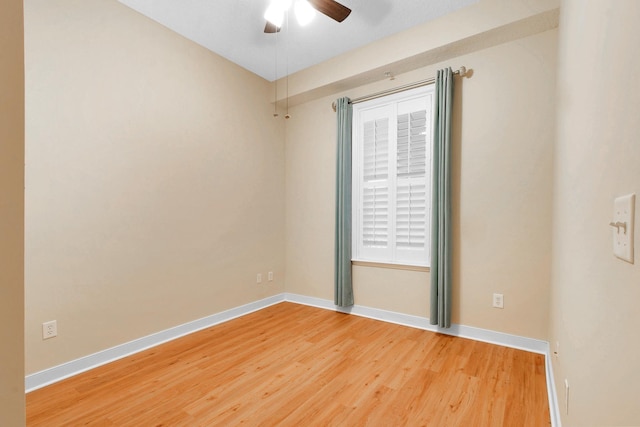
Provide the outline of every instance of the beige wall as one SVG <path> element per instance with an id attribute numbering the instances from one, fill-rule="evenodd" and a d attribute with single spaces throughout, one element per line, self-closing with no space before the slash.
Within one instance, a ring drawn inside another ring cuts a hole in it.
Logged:
<path id="1" fill-rule="evenodd" d="M 640 57 L 636 54 L 640 31 L 640 2 L 633 0 L 615 0 L 588 2 L 574 0 L 563 2 L 559 37 L 560 43 L 558 126 L 554 211 L 554 225 L 550 343 L 560 342 L 559 357 L 553 365 L 564 426 L 623 426 L 640 425 L 640 370 L 639 366 L 640 344 L 637 327 L 640 323 L 640 259 L 638 255 L 640 241 L 638 205 L 636 200 L 635 265 L 614 258 L 612 251 L 612 232 L 608 224 L 612 218 L 614 197 L 631 193 L 640 196 L 640 79 Z M 565 414 L 564 378 L 570 382 L 569 416 Z"/>
<path id="2" fill-rule="evenodd" d="M 289 96 L 293 102 L 306 101 L 318 96 L 330 96 L 334 93 L 382 79 L 384 71 L 391 71 L 397 75 L 457 57 L 463 54 L 504 43 L 514 39 L 556 28 L 559 0 L 480 0 L 473 4 L 441 17 L 348 52 L 292 75 L 279 87 L 288 89 L 279 91 L 279 99 Z"/>
<path id="3" fill-rule="evenodd" d="M 23 333 L 24 319 L 24 186 L 24 78 L 23 9 L 22 0 L 8 0 L 0 3 L 0 222 L 0 414 L 0 426 L 23 426 L 25 421 L 24 378 L 24 337 Z"/>
<path id="4" fill-rule="evenodd" d="M 25 7 L 26 79 L 26 370 L 31 373 L 156 332 L 284 291 L 284 123 L 272 119 L 271 84 L 160 26 L 114 0 L 26 0 Z M 59 336 L 45 341 L 41 337 L 41 322 L 57 319 Z M 256 285 L 256 273 L 275 272 L 275 281 Z"/>
<path id="5" fill-rule="evenodd" d="M 333 300 L 333 269 L 335 137 L 335 115 L 330 107 L 332 100 L 343 95 L 354 97 L 433 76 L 438 67 L 464 65 L 473 70 L 471 77 L 456 81 L 453 141 L 454 159 L 454 322 L 534 338 L 547 339 L 551 227 L 552 154 L 555 131 L 555 83 L 557 31 L 553 30 L 462 56 L 399 76 L 393 81 L 385 81 L 308 102 L 292 108 L 292 118 L 287 124 L 286 136 L 287 212 L 286 237 L 287 291 Z M 429 273 L 356 266 L 354 270 L 354 288 L 356 304 L 425 317 L 429 315 Z M 491 308 L 492 292 L 504 293 L 505 310 Z M 380 44 L 381 56 L 386 52 Z"/>

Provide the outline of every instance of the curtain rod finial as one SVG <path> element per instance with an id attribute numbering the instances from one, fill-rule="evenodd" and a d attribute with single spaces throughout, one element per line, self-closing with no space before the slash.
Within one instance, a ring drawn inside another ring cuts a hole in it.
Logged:
<path id="1" fill-rule="evenodd" d="M 461 77 L 465 76 L 465 75 L 467 71 L 467 70 L 465 66 L 461 66 L 459 69 L 459 74 Z"/>

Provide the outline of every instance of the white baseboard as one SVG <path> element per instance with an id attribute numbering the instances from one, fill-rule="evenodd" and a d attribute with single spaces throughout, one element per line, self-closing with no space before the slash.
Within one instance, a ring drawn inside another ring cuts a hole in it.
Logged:
<path id="1" fill-rule="evenodd" d="M 29 392 L 89 370 L 183 336 L 233 319 L 284 301 L 352 314 L 378 320 L 421 329 L 470 339 L 528 351 L 545 355 L 546 363 L 546 377 L 552 426 L 561 427 L 555 385 L 548 342 L 479 328 L 455 324 L 446 330 L 430 324 L 427 318 L 356 305 L 346 309 L 334 305 L 333 301 L 290 293 L 282 293 L 271 297 L 228 310 L 144 337 L 29 375 L 25 376 L 25 390 Z"/>
<path id="2" fill-rule="evenodd" d="M 153 347 L 186 335 L 250 313 L 284 301 L 284 294 L 279 294 L 274 296 L 237 307 L 165 330 L 86 356 L 68 362 L 42 371 L 25 376 L 25 389 L 27 393 L 86 371 Z"/>
<path id="3" fill-rule="evenodd" d="M 548 346 L 548 350 L 546 354 L 545 363 L 546 380 L 547 386 L 549 404 L 549 408 L 552 427 L 561 427 L 560 409 L 558 405 L 557 392 L 555 385 L 552 362 L 552 356 L 550 352 L 550 346 Z"/>

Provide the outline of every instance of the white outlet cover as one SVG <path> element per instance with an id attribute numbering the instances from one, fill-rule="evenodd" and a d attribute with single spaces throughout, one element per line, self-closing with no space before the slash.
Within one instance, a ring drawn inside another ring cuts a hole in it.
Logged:
<path id="1" fill-rule="evenodd" d="M 43 339 L 47 339 L 52 338 L 57 336 L 57 321 L 53 320 L 55 321 L 50 321 L 42 323 L 42 331 Z"/>
<path id="2" fill-rule="evenodd" d="M 493 307 L 496 308 L 504 308 L 504 295 L 502 294 L 494 293 L 493 296 Z"/>
<path id="3" fill-rule="evenodd" d="M 634 228 L 635 206 L 635 193 L 619 197 L 614 200 L 614 208 L 613 223 L 621 223 L 625 224 L 625 228 L 619 227 L 612 227 L 613 245 L 613 251 L 615 256 L 630 263 L 634 264 Z"/>

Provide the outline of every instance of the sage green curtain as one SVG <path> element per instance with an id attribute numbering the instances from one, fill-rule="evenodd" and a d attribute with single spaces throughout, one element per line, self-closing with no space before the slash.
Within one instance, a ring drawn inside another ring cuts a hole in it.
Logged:
<path id="1" fill-rule="evenodd" d="M 430 323 L 443 328 L 450 328 L 451 322 L 451 227 L 451 124 L 453 89 L 453 74 L 451 68 L 437 71 L 435 87 L 433 151 L 432 196 L 431 264 L 430 272 L 431 282 Z"/>
<path id="2" fill-rule="evenodd" d="M 337 124 L 337 163 L 336 186 L 335 274 L 335 284 L 334 303 L 340 307 L 348 307 L 354 304 L 352 280 L 351 258 L 352 212 L 352 108 L 349 98 L 344 97 L 336 100 Z"/>

